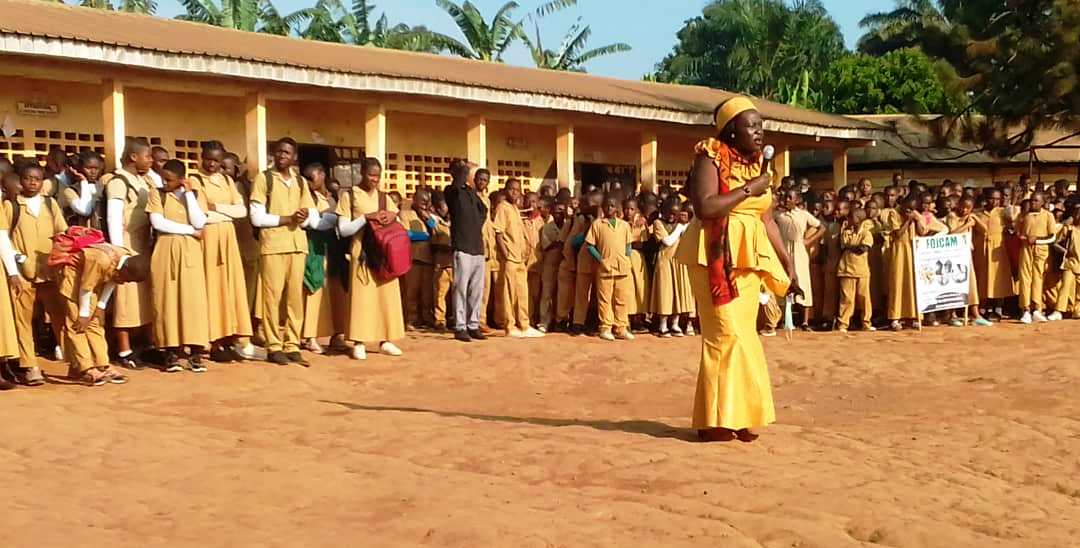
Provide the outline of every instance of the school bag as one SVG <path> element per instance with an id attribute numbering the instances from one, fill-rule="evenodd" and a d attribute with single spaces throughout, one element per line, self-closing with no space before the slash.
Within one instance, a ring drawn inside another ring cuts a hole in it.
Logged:
<path id="1" fill-rule="evenodd" d="M 363 259 L 379 280 L 385 282 L 404 276 L 411 268 L 411 242 L 405 228 L 399 223 L 392 223 L 387 225 L 376 226 L 372 224 L 366 225 L 362 235 Z M 386 209 L 387 197 L 385 193 L 379 191 L 379 212 Z"/>
<path id="2" fill-rule="evenodd" d="M 102 231 L 92 228 L 81 226 L 71 226 L 68 230 L 53 237 L 53 244 L 47 261 L 48 267 L 59 268 L 76 265 L 78 253 L 87 247 L 105 242 L 105 237 Z"/>
<path id="3" fill-rule="evenodd" d="M 12 215 L 9 221 L 9 231 L 13 232 L 18 225 L 21 214 L 21 208 L 15 199 L 9 199 L 4 201 L 6 201 L 10 203 L 12 210 Z M 43 196 L 43 208 L 47 208 L 51 211 L 54 198 L 47 196 Z"/>

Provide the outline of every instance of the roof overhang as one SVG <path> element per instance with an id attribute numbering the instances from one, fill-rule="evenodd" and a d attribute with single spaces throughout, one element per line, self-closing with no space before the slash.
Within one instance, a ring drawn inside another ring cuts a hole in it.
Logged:
<path id="1" fill-rule="evenodd" d="M 166 52 L 63 38 L 35 36 L 10 32 L 0 32 L 0 53 L 48 57 L 56 59 L 93 62 L 178 73 L 195 74 L 319 87 L 370 92 L 446 98 L 454 100 L 528 108 L 566 111 L 646 121 L 708 127 L 712 125 L 712 114 L 682 110 L 573 98 L 533 92 L 516 91 L 392 76 L 350 73 L 248 60 L 173 52 Z M 889 133 L 889 129 L 839 128 L 818 126 L 787 121 L 765 119 L 766 131 L 823 138 L 869 141 L 882 138 Z"/>

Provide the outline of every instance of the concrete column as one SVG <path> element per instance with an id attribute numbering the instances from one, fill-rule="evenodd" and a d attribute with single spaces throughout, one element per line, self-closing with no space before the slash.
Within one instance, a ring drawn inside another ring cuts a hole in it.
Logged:
<path id="1" fill-rule="evenodd" d="M 487 152 L 486 119 L 482 116 L 475 116 L 467 118 L 467 160 L 482 168 L 488 168 L 487 161 Z"/>
<path id="2" fill-rule="evenodd" d="M 249 177 L 253 179 L 255 175 L 267 169 L 268 164 L 267 141 L 268 141 L 266 111 L 266 99 L 263 93 L 256 92 L 247 94 L 245 110 L 245 139 L 246 165 Z"/>
<path id="3" fill-rule="evenodd" d="M 559 126 L 557 130 L 556 156 L 557 166 L 557 180 L 560 188 L 569 188 L 573 193 L 575 186 L 574 170 L 575 156 L 574 127 L 570 125 Z"/>
<path id="4" fill-rule="evenodd" d="M 833 189 L 837 190 L 847 185 L 848 167 L 846 149 L 836 149 L 832 151 L 833 177 Z"/>
<path id="5" fill-rule="evenodd" d="M 103 81 L 102 94 L 102 109 L 107 169 L 115 169 L 120 167 L 126 139 L 125 118 L 125 104 L 123 83 L 107 78 Z"/>
<path id="6" fill-rule="evenodd" d="M 387 118 L 385 106 L 381 104 L 367 107 L 365 127 L 365 156 L 378 159 L 381 164 L 386 168 L 387 144 Z"/>
<path id="7" fill-rule="evenodd" d="M 640 191 L 646 191 L 655 192 L 657 187 L 658 175 L 658 144 L 657 135 L 654 133 L 643 132 L 641 136 L 640 159 L 640 164 L 639 169 L 641 186 Z"/>
<path id="8" fill-rule="evenodd" d="M 782 178 L 786 177 L 791 175 L 790 166 L 790 147 L 785 146 L 778 148 L 773 160 L 773 170 L 774 178 L 773 182 L 774 186 L 778 186 Z"/>

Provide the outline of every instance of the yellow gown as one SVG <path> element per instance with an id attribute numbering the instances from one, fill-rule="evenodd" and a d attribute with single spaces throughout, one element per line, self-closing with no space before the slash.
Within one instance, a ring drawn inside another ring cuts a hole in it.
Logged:
<path id="1" fill-rule="evenodd" d="M 721 306 L 714 305 L 710 287 L 705 233 L 698 219 L 693 220 L 679 244 L 678 259 L 689 271 L 701 325 L 702 351 L 693 411 L 693 429 L 703 429 L 720 427 L 734 430 L 764 426 L 776 421 L 771 386 L 763 347 L 757 332 L 759 292 L 763 285 L 776 296 L 786 294 L 790 281 L 766 233 L 764 216 L 770 213 L 773 197 L 771 190 L 761 196 L 744 199 L 729 215 L 728 235 L 733 267 L 732 275 L 739 294 L 733 301 Z M 739 189 L 761 173 L 761 165 L 733 162 L 728 188 Z M 698 144 L 698 151 L 713 155 L 714 139 Z"/>
<path id="2" fill-rule="evenodd" d="M 8 283 L 8 276 L 6 270 L 0 280 L 0 359 L 9 358 L 16 358 L 19 354 L 17 334 L 15 328 L 13 304 Z M 9 219 L 6 215 L 0 214 L 0 231 L 10 232 Z"/>
<path id="3" fill-rule="evenodd" d="M 210 220 L 205 227 L 202 243 L 208 299 L 208 318 L 209 340 L 214 341 L 233 336 L 247 337 L 252 335 L 251 317 L 248 305 L 246 279 L 233 219 L 218 212 L 206 212 Z M 222 174 L 200 173 L 192 177 L 199 183 L 197 189 L 207 203 L 222 204 L 230 206 L 243 206 L 243 199 L 231 180 Z M 242 217 L 238 222 L 247 222 Z"/>
<path id="4" fill-rule="evenodd" d="M 648 271 L 643 254 L 637 249 L 631 249 L 631 272 L 630 277 L 633 291 L 633 295 L 628 304 L 628 315 L 649 314 L 650 287 Z M 640 225 L 636 222 L 631 225 L 632 243 L 645 243 L 650 237 L 649 225 Z"/>
<path id="5" fill-rule="evenodd" d="M 1017 292 L 1016 283 L 1013 279 L 1011 261 L 1004 243 L 1005 229 L 1010 223 L 1004 208 L 999 207 L 987 212 L 978 213 L 979 217 L 985 227 L 985 230 L 977 226 L 973 235 L 973 243 L 974 247 L 973 262 L 978 279 L 978 293 L 981 299 L 1000 299 L 1015 296 Z"/>
<path id="6" fill-rule="evenodd" d="M 891 320 L 912 319 L 919 319 L 919 314 L 916 300 L 915 283 L 913 241 L 917 235 L 915 222 L 908 224 L 906 228 L 898 233 L 895 232 L 903 227 L 904 222 L 899 215 L 890 219 L 889 231 L 894 231 L 894 235 L 890 248 L 891 256 L 887 259 L 891 269 L 888 273 L 889 279 L 888 285 L 889 291 L 887 302 L 887 319 Z"/>
<path id="7" fill-rule="evenodd" d="M 351 298 L 350 317 L 347 330 L 347 338 L 356 343 L 364 343 L 400 340 L 405 334 L 399 280 L 379 281 L 363 260 L 362 237 L 358 232 L 353 238 L 351 249 L 351 281 L 350 292 Z M 376 212 L 379 208 L 378 191 L 366 192 L 357 186 L 340 194 L 337 210 L 338 216 L 350 220 Z M 398 209 L 392 200 L 386 199 L 386 210 L 397 214 Z"/>
<path id="8" fill-rule="evenodd" d="M 182 346 L 207 347 L 209 342 L 207 291 L 202 246 L 193 236 L 162 233 L 157 238 L 151 260 L 151 283 L 153 302 L 153 332 L 155 344 L 160 348 L 174 348 Z M 163 193 L 155 189 L 150 192 L 146 209 L 147 214 L 161 213 L 168 220 L 187 225 L 189 221 L 187 206 L 173 193 Z M 201 207 L 206 208 L 204 196 L 199 193 L 198 198 Z"/>
<path id="9" fill-rule="evenodd" d="M 684 282 L 687 277 L 680 277 L 680 266 L 676 257 L 679 244 L 678 242 L 671 246 L 664 246 L 661 242 L 656 259 L 653 273 L 649 310 L 653 313 L 665 316 L 687 312 L 685 304 L 680 305 L 680 292 L 685 299 L 686 290 Z M 658 241 L 668 237 L 676 228 L 677 224 L 664 222 L 658 218 L 652 225 L 652 232 Z"/>

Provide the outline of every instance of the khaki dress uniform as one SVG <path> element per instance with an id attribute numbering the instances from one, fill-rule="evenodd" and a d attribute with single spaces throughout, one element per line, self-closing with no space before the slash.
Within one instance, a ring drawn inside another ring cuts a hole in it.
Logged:
<path id="1" fill-rule="evenodd" d="M 631 264 L 630 283 L 632 292 L 632 296 L 627 305 L 629 315 L 649 314 L 650 278 L 644 255 L 637 249 L 632 249 L 630 258 Z M 649 226 L 635 224 L 630 226 L 631 234 L 631 243 L 645 244 L 651 237 Z"/>
<path id="2" fill-rule="evenodd" d="M 351 250 L 351 307 L 346 338 L 355 343 L 394 341 L 403 338 L 405 334 L 399 280 L 380 281 L 369 268 L 363 258 L 363 238 L 358 233 L 353 239 Z M 338 217 L 350 221 L 379 211 L 379 191 L 368 192 L 354 186 L 350 191 L 341 194 L 337 208 Z M 386 199 L 386 211 L 397 213 L 398 209 L 392 200 Z"/>
<path id="3" fill-rule="evenodd" d="M 151 284 L 154 310 L 153 331 L 155 344 L 160 348 L 177 348 L 183 346 L 207 347 L 209 343 L 208 319 L 209 314 L 207 289 L 202 246 L 199 240 L 190 235 L 159 233 L 151 259 Z M 178 197 L 175 192 L 167 192 L 156 190 L 150 194 L 146 209 L 147 214 L 162 214 L 166 220 L 190 226 L 189 212 L 184 198 Z M 206 209 L 205 196 L 198 192 L 197 199 L 201 208 Z"/>
<path id="4" fill-rule="evenodd" d="M 305 284 L 304 297 L 305 308 L 302 339 L 312 339 L 330 336 L 344 332 L 348 314 L 348 298 L 340 278 L 329 273 L 329 265 L 330 257 L 328 248 L 324 263 L 324 285 L 313 293 Z M 332 198 L 316 193 L 314 199 L 316 209 L 321 215 L 336 210 L 337 202 Z"/>
<path id="5" fill-rule="evenodd" d="M 1011 224 L 1004 208 L 999 207 L 987 212 L 982 212 L 978 215 L 985 229 L 977 224 L 973 236 L 974 251 L 973 258 L 974 268 L 978 282 L 978 294 L 981 300 L 990 299 L 1002 299 L 1017 295 L 1016 282 L 1012 275 L 1012 267 L 1009 254 L 1004 244 L 1006 227 Z"/>
<path id="6" fill-rule="evenodd" d="M 412 265 L 405 277 L 403 287 L 404 317 L 408 324 L 413 326 L 421 324 L 430 325 L 434 323 L 434 257 L 430 239 L 425 241 L 413 241 L 410 246 Z M 411 207 L 399 212 L 399 219 L 408 231 L 428 233 L 428 228 L 418 214 Z"/>
<path id="7" fill-rule="evenodd" d="M 13 272 L 5 272 L 0 281 L 0 359 L 14 358 L 19 355 L 18 338 L 15 325 L 15 319 L 12 298 L 8 284 L 8 276 L 14 274 Z M 10 221 L 5 208 L 0 216 L 0 230 L 6 233 L 3 237 L 10 237 Z"/>
<path id="8" fill-rule="evenodd" d="M 498 326 L 508 330 L 525 330 L 529 328 L 528 289 L 528 277 L 526 262 L 530 252 L 526 232 L 526 228 L 519 211 L 512 203 L 505 201 L 497 205 L 492 225 L 496 235 L 501 236 L 505 248 L 497 251 L 499 263 L 499 276 L 497 285 L 504 315 Z"/>
<path id="9" fill-rule="evenodd" d="M 242 198 L 231 179 L 221 173 L 211 174 L 200 172 L 191 177 L 197 184 L 195 189 L 206 204 L 215 204 L 219 211 L 206 211 L 207 223 L 204 229 L 202 244 L 208 300 L 208 326 L 210 341 L 216 341 L 233 336 L 248 337 L 252 335 L 251 316 L 248 306 L 247 285 L 237 237 L 234 227 L 234 219 L 245 219 L 246 209 Z"/>
<path id="10" fill-rule="evenodd" d="M 306 232 L 301 226 L 284 225 L 276 227 L 261 228 L 259 240 L 260 256 L 259 274 L 260 290 L 260 307 L 262 326 L 268 352 L 282 351 L 289 353 L 298 351 L 304 320 L 304 291 L 303 282 L 308 244 Z M 316 208 L 308 188 L 307 182 L 295 169 L 291 169 L 288 181 L 277 170 L 271 170 L 271 180 L 267 180 L 265 173 L 259 173 L 253 182 L 250 202 L 263 204 L 268 214 L 286 218 L 301 208 Z"/>
<path id="11" fill-rule="evenodd" d="M 541 230 L 538 251 L 541 255 L 541 293 L 539 307 L 539 321 L 541 326 L 550 327 L 554 316 L 556 316 L 556 298 L 558 294 L 558 286 L 559 274 L 563 260 L 562 249 L 562 230 L 553 219 L 544 224 Z M 570 224 L 564 222 L 564 226 Z"/>
<path id="12" fill-rule="evenodd" d="M 150 192 L 157 190 L 148 176 L 141 176 L 123 169 L 119 169 L 101 179 L 105 187 L 106 199 L 124 201 L 122 237 L 110 234 L 109 242 L 129 248 L 136 254 L 143 257 L 149 257 L 153 250 L 149 219 L 146 209 Z M 153 318 L 153 307 L 151 297 L 150 280 L 146 280 L 139 282 L 128 282 L 117 286 L 113 300 L 113 328 L 134 328 L 150 324 Z"/>
<path id="13" fill-rule="evenodd" d="M 17 225 L 11 227 L 10 236 L 15 251 L 27 257 L 18 267 L 21 275 L 30 285 L 13 298 L 14 322 L 18 340 L 20 367 L 25 368 L 36 367 L 37 362 L 33 328 L 35 305 L 40 301 L 49 317 L 52 329 L 62 349 L 64 342 L 62 325 L 65 312 L 55 281 L 55 272 L 47 263 L 52 247 L 52 237 L 67 230 L 67 226 L 60 208 L 55 199 L 40 196 L 40 204 L 36 214 L 30 209 L 28 197 L 20 195 L 13 201 L 4 201 L 4 222 L 11 225 L 15 206 L 20 209 Z"/>

